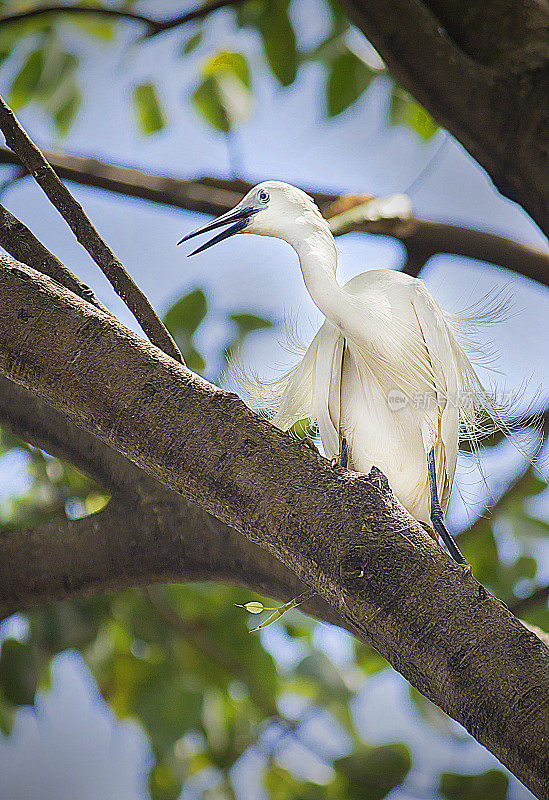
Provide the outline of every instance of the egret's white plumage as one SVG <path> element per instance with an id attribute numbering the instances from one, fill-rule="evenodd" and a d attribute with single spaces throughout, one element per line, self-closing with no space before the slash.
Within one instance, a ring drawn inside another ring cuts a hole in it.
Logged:
<path id="1" fill-rule="evenodd" d="M 367 473 L 374 464 L 384 472 L 397 498 L 417 520 L 430 526 L 431 502 L 428 472 L 428 454 L 433 450 L 440 504 L 446 510 L 454 476 L 461 420 L 468 424 L 483 393 L 475 371 L 460 343 L 453 316 L 442 311 L 422 281 L 396 271 L 376 270 L 362 273 L 341 287 L 336 280 L 337 250 L 328 224 L 311 198 L 302 191 L 285 183 L 267 181 L 252 189 L 235 209 L 213 225 L 237 219 L 238 231 L 283 238 L 296 251 L 309 294 L 326 319 L 298 365 L 277 384 L 273 423 L 288 430 L 296 421 L 308 417 L 316 420 L 327 458 L 339 455 L 343 438 L 347 441 L 350 468 Z"/>

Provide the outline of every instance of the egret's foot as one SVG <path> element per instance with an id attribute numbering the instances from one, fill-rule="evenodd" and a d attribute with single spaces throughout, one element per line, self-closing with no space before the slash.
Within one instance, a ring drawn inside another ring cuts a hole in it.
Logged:
<path id="1" fill-rule="evenodd" d="M 451 555 L 456 563 L 464 567 L 469 571 L 471 571 L 471 567 L 461 552 L 459 548 L 445 526 L 442 520 L 442 513 L 440 509 L 435 507 L 431 512 L 431 519 L 434 530 L 439 534 Z"/>
<path id="2" fill-rule="evenodd" d="M 340 466 L 345 469 L 347 469 L 348 463 L 348 447 L 347 440 L 343 437 L 341 447 L 341 451 L 338 456 L 332 458 L 331 463 L 332 468 L 335 468 L 336 466 Z"/>

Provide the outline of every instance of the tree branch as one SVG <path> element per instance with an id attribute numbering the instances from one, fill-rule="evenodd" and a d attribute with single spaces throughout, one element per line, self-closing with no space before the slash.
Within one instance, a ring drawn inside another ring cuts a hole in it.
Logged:
<path id="1" fill-rule="evenodd" d="M 20 125 L 11 110 L 0 97 L 0 129 L 3 133 L 7 144 L 30 172 L 68 224 L 78 240 L 101 269 L 117 293 L 122 298 L 152 342 L 177 361 L 183 364 L 183 357 L 174 341 L 146 297 L 126 271 L 122 264 L 98 233 L 84 212 L 81 206 L 62 183 L 48 162 Z"/>
<path id="2" fill-rule="evenodd" d="M 549 691 L 549 649 L 449 558 L 397 504 L 379 470 L 365 476 L 338 469 L 249 412 L 239 399 L 208 384 L 117 323 L 34 270 L 4 257 L 0 259 L 0 371 L 71 416 L 82 427 L 112 445 L 154 476 L 273 554 L 344 617 L 362 639 L 369 642 L 427 696 L 464 725 L 540 796 L 547 795 L 549 753 L 545 730 Z M 61 326 L 64 334 L 61 340 L 55 333 Z"/>
<path id="3" fill-rule="evenodd" d="M 98 525 L 90 538 L 75 535 L 71 520 L 36 530 L 36 538 L 29 538 L 26 531 L 11 531 L 0 535 L 0 561 L 8 572 L 0 578 L 0 617 L 45 602 L 72 598 L 91 593 L 152 583 L 156 581 L 213 581 L 234 582 L 260 593 L 286 601 L 304 592 L 304 584 L 269 553 L 155 480 L 123 456 L 75 424 L 34 394 L 0 376 L 0 423 L 19 437 L 77 466 L 114 494 L 107 514 L 96 518 Z M 321 598 L 316 596 L 302 606 L 304 611 L 332 624 L 348 627 L 348 623 Z M 50 565 L 45 575 L 45 563 Z M 17 558 L 10 557 L 17 550 Z"/>
<path id="4" fill-rule="evenodd" d="M 383 219 L 358 221 L 335 227 L 334 235 L 338 236 L 353 231 L 394 237 L 402 242 L 415 266 L 409 274 L 417 274 L 423 257 L 423 264 L 434 254 L 449 253 L 479 260 L 509 269 L 549 286 L 549 252 L 544 252 L 494 234 L 445 223 L 428 221 L 413 217 L 404 225 L 401 219 L 388 217 Z M 136 197 L 186 210 L 216 215 L 224 213 L 236 205 L 253 184 L 239 180 L 227 180 L 205 177 L 192 181 L 148 173 L 126 167 L 109 164 L 93 159 L 45 151 L 45 155 L 61 178 L 127 196 Z M 305 187 L 305 191 L 312 196 L 322 209 L 326 210 L 338 200 L 338 196 Z M 10 151 L 0 148 L 0 163 L 20 163 Z"/>
<path id="5" fill-rule="evenodd" d="M 395 79 L 426 107 L 436 120 L 453 134 L 487 171 L 500 191 L 523 206 L 545 232 L 549 232 L 549 108 L 549 81 L 547 31 L 549 16 L 546 3 L 524 0 L 513 3 L 495 3 L 488 14 L 484 0 L 465 3 L 451 0 L 392 0 L 390 15 L 385 0 L 342 0 L 341 6 L 378 51 Z M 497 48 L 489 45 L 497 39 Z"/>
<path id="6" fill-rule="evenodd" d="M 24 22 L 39 17 L 56 15 L 85 16 L 99 16 L 119 20 L 125 20 L 141 23 L 146 27 L 144 38 L 149 38 L 158 34 L 194 21 L 200 21 L 214 11 L 228 7 L 235 7 L 242 4 L 246 0 L 215 0 L 186 13 L 163 20 L 159 20 L 152 17 L 122 8 L 101 7 L 90 5 L 74 5 L 62 3 L 51 4 L 21 12 L 9 14 L 0 17 L 0 28 L 16 23 Z"/>
<path id="7" fill-rule="evenodd" d="M 0 245 L 13 257 L 45 274 L 106 313 L 110 313 L 95 295 L 93 291 L 61 263 L 34 235 L 26 226 L 4 207 L 0 204 Z"/>

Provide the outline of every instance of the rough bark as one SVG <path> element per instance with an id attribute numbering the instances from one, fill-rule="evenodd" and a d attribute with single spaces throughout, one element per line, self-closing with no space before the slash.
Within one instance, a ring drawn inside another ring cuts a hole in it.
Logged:
<path id="1" fill-rule="evenodd" d="M 250 413 L 237 397 L 211 386 L 104 314 L 39 274 L 7 257 L 0 259 L 0 371 L 73 418 L 81 426 L 128 457 L 157 479 L 272 553 L 307 585 L 314 587 L 360 637 L 371 644 L 429 698 L 463 724 L 541 798 L 549 794 L 549 747 L 547 707 L 549 703 L 549 649 L 444 553 L 399 506 L 378 470 L 366 476 L 331 468 L 327 462 Z M 65 332 L 61 341 L 55 332 L 60 328 Z"/>
<path id="2" fill-rule="evenodd" d="M 440 0 L 394 0 L 389 4 L 384 0 L 341 0 L 342 7 L 377 49 L 395 79 L 426 107 L 436 120 L 453 134 L 486 170 L 499 190 L 522 206 L 545 232 L 549 234 L 549 8 L 545 0 L 500 0 L 496 2 Z"/>

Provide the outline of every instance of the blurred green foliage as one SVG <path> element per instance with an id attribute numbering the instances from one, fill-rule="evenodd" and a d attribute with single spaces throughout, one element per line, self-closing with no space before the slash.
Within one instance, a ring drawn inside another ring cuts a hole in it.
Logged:
<path id="1" fill-rule="evenodd" d="M 133 96 L 139 128 L 144 135 L 148 135 L 160 131 L 166 124 L 164 116 L 156 88 L 152 83 L 142 83 L 134 88 Z"/>
<path id="2" fill-rule="evenodd" d="M 458 775 L 446 773 L 442 775 L 439 788 L 442 795 L 449 800 L 460 800 L 465 797 L 469 800 L 506 800 L 508 785 L 508 778 L 500 771 L 492 770 L 480 775 Z"/>
<path id="3" fill-rule="evenodd" d="M 250 0 L 232 11 L 237 27 L 257 36 L 263 52 L 263 64 L 282 87 L 289 87 L 298 79 L 301 67 L 311 64 L 321 65 L 326 74 L 324 97 L 319 100 L 328 118 L 344 112 L 366 92 L 373 79 L 382 75 L 387 82 L 392 80 L 379 58 L 357 34 L 350 35 L 351 26 L 335 1 L 324 0 L 330 21 L 328 32 L 314 46 L 306 50 L 300 47 L 292 21 L 290 0 Z M 52 121 L 59 136 L 65 136 L 76 117 L 83 100 L 78 85 L 79 58 L 73 35 L 75 31 L 94 38 L 99 48 L 116 40 L 117 23 L 90 15 L 66 16 L 47 15 L 9 26 L 0 31 L 0 62 L 15 54 L 16 67 L 8 100 L 16 112 L 30 103 L 39 106 Z M 203 34 L 208 23 L 207 19 L 173 31 L 181 39 L 176 51 L 180 58 L 194 58 L 188 69 L 196 73 L 196 82 L 189 98 L 199 116 L 207 125 L 221 133 L 228 134 L 246 121 L 253 112 L 253 87 L 252 70 L 244 53 L 212 48 Z M 389 125 L 404 125 L 417 133 L 421 139 L 427 140 L 437 131 L 437 125 L 423 108 L 392 81 L 392 93 L 387 119 Z M 137 128 L 145 135 L 154 134 L 163 129 L 167 123 L 158 88 L 149 80 L 131 88 Z M 0 2 L 0 13 L 17 11 L 29 5 L 22 2 Z"/>

